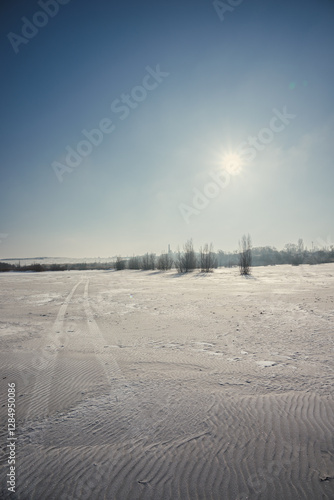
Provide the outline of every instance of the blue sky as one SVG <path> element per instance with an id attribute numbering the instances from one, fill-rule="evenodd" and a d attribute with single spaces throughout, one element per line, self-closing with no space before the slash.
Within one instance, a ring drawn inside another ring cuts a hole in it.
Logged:
<path id="1" fill-rule="evenodd" d="M 192 236 L 196 248 L 212 240 L 216 249 L 235 250 L 242 233 L 251 233 L 254 246 L 270 245 L 279 248 L 302 237 L 308 246 L 320 239 L 334 241 L 333 218 L 334 97 L 333 42 L 334 3 L 329 0 L 292 2 L 271 0 L 231 1 L 231 7 L 219 16 L 212 2 L 204 0 L 118 3 L 103 1 L 70 0 L 55 4 L 41 1 L 3 1 L 1 8 L 1 119 L 0 258 L 46 256 L 89 257 L 164 251 L 169 243 L 174 250 Z M 99 145 L 79 145 L 86 138 L 81 131 L 97 129 L 101 123 L 108 124 Z M 87 153 L 76 167 L 68 165 L 67 147 Z M 224 176 L 227 170 L 229 177 L 225 187 L 212 187 L 212 173 Z M 251 162 L 244 151 L 250 147 L 256 153 Z M 277 113 L 285 114 L 291 118 L 272 122 Z M 46 9 L 57 10 L 53 17 L 43 12 L 42 3 Z M 232 159 L 238 166 L 237 171 L 228 170 Z M 65 171 L 54 170 L 55 163 L 65 165 Z M 26 28 L 26 20 L 43 26 Z M 128 112 L 115 112 L 123 104 Z M 255 137 L 257 146 L 248 146 Z M 209 198 L 210 184 L 215 195 Z M 201 202 L 194 200 L 200 192 Z"/>

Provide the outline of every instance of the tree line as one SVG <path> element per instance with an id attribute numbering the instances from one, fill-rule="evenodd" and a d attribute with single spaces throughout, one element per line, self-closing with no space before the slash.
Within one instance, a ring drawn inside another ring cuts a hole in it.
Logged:
<path id="1" fill-rule="evenodd" d="M 13 264 L 6 262 L 0 262 L 0 272 L 17 271 L 34 272 L 76 270 L 108 270 L 113 269 L 120 271 L 125 269 L 149 271 L 167 271 L 174 268 L 180 273 L 185 273 L 197 270 L 208 273 L 219 267 L 239 267 L 240 273 L 245 275 L 250 274 L 252 266 L 262 266 L 287 264 L 295 266 L 303 264 L 317 264 L 334 262 L 334 245 L 316 249 L 309 250 L 305 247 L 302 238 L 295 244 L 289 243 L 280 251 L 271 246 L 253 248 L 250 236 L 243 235 L 239 243 L 239 249 L 232 252 L 225 252 L 221 250 L 215 252 L 212 243 L 200 247 L 199 251 L 195 251 L 192 239 L 186 242 L 181 250 L 179 249 L 175 252 L 163 252 L 158 256 L 152 252 L 139 256 L 126 257 L 118 256 L 112 261 L 104 263 L 80 263 L 58 264 L 35 263 L 28 265 Z"/>

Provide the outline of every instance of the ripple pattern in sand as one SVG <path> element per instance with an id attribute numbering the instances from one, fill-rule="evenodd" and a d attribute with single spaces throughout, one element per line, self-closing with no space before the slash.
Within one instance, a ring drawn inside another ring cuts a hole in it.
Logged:
<path id="1" fill-rule="evenodd" d="M 333 498 L 334 486 L 333 434 L 334 430 L 334 403 L 332 398 L 321 398 L 315 393 L 289 393 L 281 395 L 249 396 L 236 399 L 218 396 L 210 403 L 180 391 L 179 399 L 174 393 L 180 411 L 177 415 L 178 430 L 173 420 L 159 416 L 159 404 L 151 410 L 151 422 L 156 417 L 158 425 L 147 428 L 145 432 L 131 433 L 128 427 L 146 419 L 138 409 L 131 414 L 131 396 L 120 411 L 108 400 L 98 399 L 81 405 L 71 412 L 44 423 L 33 432 L 44 433 L 47 429 L 47 437 L 33 448 L 28 444 L 22 449 L 18 490 L 20 499 L 111 499 L 115 500 L 198 499 L 219 500 L 223 498 L 234 500 L 259 499 Z M 182 416 L 182 408 L 187 406 L 207 409 L 191 423 L 187 412 Z M 51 484 L 57 485 L 53 492 Z M 129 417 L 128 421 L 123 420 L 125 415 Z M 158 390 L 154 396 L 158 398 Z"/>

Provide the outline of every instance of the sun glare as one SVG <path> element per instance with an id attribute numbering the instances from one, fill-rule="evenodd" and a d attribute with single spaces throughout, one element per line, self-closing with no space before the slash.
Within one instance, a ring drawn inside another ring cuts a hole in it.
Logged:
<path id="1" fill-rule="evenodd" d="M 243 162 L 241 156 L 237 153 L 228 153 L 223 156 L 222 166 L 226 171 L 232 175 L 237 175 L 241 173 Z"/>

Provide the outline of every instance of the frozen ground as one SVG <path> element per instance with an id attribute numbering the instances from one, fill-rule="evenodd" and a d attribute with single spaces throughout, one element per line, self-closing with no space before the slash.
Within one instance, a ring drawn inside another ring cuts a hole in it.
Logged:
<path id="1" fill-rule="evenodd" d="M 101 500 L 161 500 L 334 499 L 334 405 L 333 396 L 334 264 L 318 266 L 286 266 L 254 268 L 252 278 L 240 278 L 237 269 L 222 269 L 208 275 L 195 273 L 180 277 L 173 272 L 163 273 L 132 271 L 113 272 L 95 271 L 45 273 L 1 273 L 0 278 L 0 310 L 1 422 L 7 422 L 7 383 L 15 382 L 17 391 L 17 481 L 15 498 L 26 500 Z M 7 498 L 6 477 L 8 470 L 7 427 L 2 425 L 0 437 L 1 480 L 0 497 Z"/>

